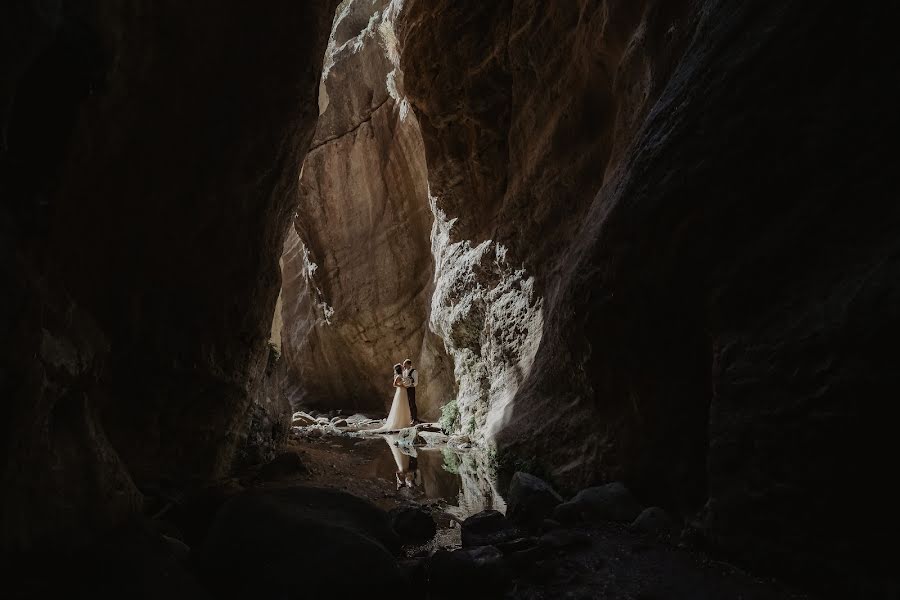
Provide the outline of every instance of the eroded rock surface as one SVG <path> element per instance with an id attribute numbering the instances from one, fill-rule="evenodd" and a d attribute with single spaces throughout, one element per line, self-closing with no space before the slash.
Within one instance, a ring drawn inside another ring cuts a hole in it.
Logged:
<path id="1" fill-rule="evenodd" d="M 321 84 L 319 124 L 301 175 L 301 200 L 294 223 L 296 232 L 287 240 L 282 262 L 285 290 L 283 343 L 285 355 L 295 378 L 292 400 L 318 406 L 384 410 L 392 399 L 392 365 L 410 357 L 415 363 L 421 380 L 417 396 L 420 417 L 436 419 L 439 406 L 453 397 L 454 387 L 450 364 L 440 340 L 428 329 L 434 270 L 430 239 L 432 216 L 428 203 L 428 180 L 419 126 L 403 95 L 403 79 L 393 27 L 400 2 L 357 0 L 344 3 L 337 12 Z"/>

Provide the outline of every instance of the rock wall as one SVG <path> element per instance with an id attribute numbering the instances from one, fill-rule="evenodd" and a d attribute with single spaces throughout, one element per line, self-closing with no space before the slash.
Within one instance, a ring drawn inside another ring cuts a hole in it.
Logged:
<path id="1" fill-rule="evenodd" d="M 163 480 L 178 483 L 227 473 L 267 363 L 269 330 L 279 285 L 277 260 L 297 192 L 296 170 L 310 142 L 316 119 L 317 84 L 335 2 L 273 2 L 261 8 L 131 0 L 123 2 L 21 2 L 4 4 L 0 14 L 2 32 L 0 185 L 3 293 L 0 308 L 0 335 L 4 339 L 0 378 L 5 413 L 0 434 L 3 449 L 0 542 L 3 550 L 78 546 L 139 510 L 142 499 L 137 487 Z"/>
<path id="2" fill-rule="evenodd" d="M 283 354 L 293 374 L 292 401 L 311 405 L 381 411 L 390 406 L 392 366 L 408 357 L 414 360 L 421 379 L 417 399 L 421 416 L 436 419 L 440 405 L 454 396 L 453 374 L 443 346 L 428 326 L 434 267 L 430 243 L 432 217 L 428 202 L 428 181 L 419 126 L 403 95 L 403 78 L 393 28 L 399 2 L 356 0 L 343 3 L 337 12 L 326 56 L 319 101 L 321 114 L 312 145 L 302 169 L 300 205 L 283 253 Z"/>
<path id="3" fill-rule="evenodd" d="M 462 430 L 488 441 L 507 428 L 520 410 L 512 405 L 521 385 L 533 371 L 535 356 L 547 330 L 545 299 L 565 262 L 558 259 L 573 246 L 595 195 L 616 166 L 642 119 L 662 90 L 692 30 L 684 21 L 685 3 L 639 6 L 629 2 L 577 3 L 504 2 L 486 4 L 407 2 L 398 27 L 409 98 L 422 124 L 436 224 L 432 239 L 439 266 L 432 321 L 453 353 L 460 390 L 458 398 Z M 552 392 L 546 396 L 555 408 L 539 415 L 535 428 L 562 422 L 573 443 L 555 451 L 571 455 L 549 461 L 580 472 L 557 473 L 557 477 L 573 487 L 597 478 L 597 424 L 570 401 L 559 403 Z M 690 435 L 683 441 L 673 440 L 666 451 L 675 463 L 691 463 L 693 484 L 679 486 L 697 490 L 703 448 L 690 447 Z M 581 366 L 559 353 L 558 386 L 582 377 Z"/>
<path id="4" fill-rule="evenodd" d="M 505 0 L 497 3 L 407 0 L 397 26 L 407 96 L 421 124 L 436 222 L 437 281 L 431 318 L 454 357 L 464 426 L 499 445 L 501 462 L 514 465 L 526 457 L 568 490 L 597 481 L 623 479 L 644 499 L 689 514 L 705 505 L 703 527 L 713 547 L 751 563 L 860 596 L 884 594 L 890 587 L 888 531 L 897 531 L 896 492 L 882 477 L 888 470 L 895 410 L 879 400 L 898 396 L 892 342 L 898 332 L 897 207 L 883 202 L 899 190 L 889 151 L 897 130 L 897 94 L 867 73 L 891 73 L 898 66 L 883 8 L 860 8 L 850 16 L 838 5 L 789 2 L 757 7 L 724 0 L 665 2 Z M 853 517 L 874 512 L 886 520 L 873 529 L 860 527 Z"/>

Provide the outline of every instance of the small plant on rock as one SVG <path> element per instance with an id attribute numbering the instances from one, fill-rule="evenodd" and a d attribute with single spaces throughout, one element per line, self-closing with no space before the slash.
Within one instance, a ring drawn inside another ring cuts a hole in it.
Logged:
<path id="1" fill-rule="evenodd" d="M 459 470 L 460 460 L 458 455 L 449 448 L 442 448 L 443 462 L 443 469 L 453 474 L 459 474 Z"/>
<path id="2" fill-rule="evenodd" d="M 459 413 L 457 401 L 455 399 L 441 407 L 441 416 L 439 420 L 442 429 L 449 434 L 457 427 L 459 417 Z"/>

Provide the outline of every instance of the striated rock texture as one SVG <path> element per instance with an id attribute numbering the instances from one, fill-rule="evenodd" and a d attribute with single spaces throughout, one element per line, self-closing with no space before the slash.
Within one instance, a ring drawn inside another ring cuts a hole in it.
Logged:
<path id="1" fill-rule="evenodd" d="M 864 597 L 886 596 L 891 585 L 889 531 L 898 531 L 897 492 L 883 476 L 890 471 L 895 407 L 883 403 L 899 393 L 893 340 L 900 334 L 897 232 L 900 210 L 888 201 L 900 189 L 891 158 L 898 128 L 897 93 L 883 78 L 898 67 L 885 9 L 788 2 L 756 7 L 723 0 L 684 2 L 407 0 L 397 26 L 407 96 L 421 124 L 436 221 L 437 282 L 431 318 L 455 359 L 463 426 L 497 442 L 502 457 L 532 457 L 565 489 L 621 478 L 641 498 L 688 514 L 706 504 L 704 527 L 713 546 L 747 561 Z M 883 520 L 878 527 L 859 527 L 855 517 L 875 513 Z"/>
<path id="2" fill-rule="evenodd" d="M 398 2 L 355 0 L 342 4 L 336 15 L 322 79 L 318 128 L 301 173 L 301 199 L 294 224 L 296 231 L 286 240 L 283 258 L 283 353 L 293 377 L 291 399 L 313 405 L 383 411 L 393 397 L 392 366 L 408 357 L 414 360 L 420 376 L 417 401 L 422 418 L 437 418 L 440 405 L 454 397 L 452 371 L 442 343 L 428 327 L 434 268 L 430 238 L 433 216 L 429 209 L 427 173 L 419 126 L 403 95 L 403 78 L 393 28 Z"/>
<path id="3" fill-rule="evenodd" d="M 161 480 L 181 481 L 213 477 L 227 472 L 269 358 L 266 344 L 279 285 L 277 260 L 297 192 L 296 174 L 315 127 L 317 81 L 335 2 L 209 5 L 131 0 L 122 2 L 16 2 L 0 8 L 3 50 L 0 66 L 0 198 L 0 272 L 2 276 L 0 390 L 6 412 L 0 429 L 2 498 L 0 545 L 4 551 L 48 546 L 58 550 L 83 543 L 141 508 L 137 486 Z"/>

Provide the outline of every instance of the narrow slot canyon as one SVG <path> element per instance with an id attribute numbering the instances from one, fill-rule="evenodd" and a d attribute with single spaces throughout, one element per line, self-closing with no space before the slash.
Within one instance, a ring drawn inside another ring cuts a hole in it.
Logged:
<path id="1" fill-rule="evenodd" d="M 322 0 L 216 4 L 134 0 L 20 0 L 0 7 L 0 215 L 2 448 L 0 539 L 6 571 L 4 598 L 342 598 L 414 595 L 423 598 L 795 599 L 900 598 L 898 498 L 892 479 L 900 316 L 900 179 L 895 170 L 900 95 L 890 83 L 900 64 L 887 7 L 786 2 L 752 6 L 730 0 L 496 0 Z"/>

